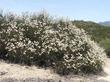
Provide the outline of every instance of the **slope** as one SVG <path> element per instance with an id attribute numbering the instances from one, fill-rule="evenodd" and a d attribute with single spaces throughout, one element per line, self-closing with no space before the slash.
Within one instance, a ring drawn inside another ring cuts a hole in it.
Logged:
<path id="1" fill-rule="evenodd" d="M 74 22 L 73 20 L 73 24 L 80 28 L 84 28 L 82 29 L 86 30 L 87 34 L 89 34 L 93 40 L 94 40 L 98 43 L 99 43 L 100 46 L 106 49 L 104 50 L 106 51 L 108 56 L 110 56 L 110 27 L 101 25 L 97 23 L 89 21 L 81 21 L 83 20 L 79 21 L 75 20 Z"/>

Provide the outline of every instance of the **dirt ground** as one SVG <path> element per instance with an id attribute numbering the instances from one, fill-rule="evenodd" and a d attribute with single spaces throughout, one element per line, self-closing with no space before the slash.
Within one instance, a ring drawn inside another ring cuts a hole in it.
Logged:
<path id="1" fill-rule="evenodd" d="M 104 72 L 100 73 L 102 74 L 94 75 L 83 75 L 85 76 L 76 75 L 60 76 L 59 75 L 54 73 L 51 69 L 47 69 L 39 68 L 35 66 L 30 66 L 32 67 L 27 66 L 23 66 L 15 64 L 12 64 L 6 63 L 2 61 L 0 63 L 0 82 L 110 82 L 110 60 L 109 58 L 107 59 L 106 60 L 104 68 Z"/>

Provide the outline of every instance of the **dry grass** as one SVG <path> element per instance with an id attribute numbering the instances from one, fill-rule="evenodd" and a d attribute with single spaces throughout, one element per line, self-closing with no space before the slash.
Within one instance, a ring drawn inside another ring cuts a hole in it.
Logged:
<path id="1" fill-rule="evenodd" d="M 107 59 L 104 67 L 104 72 L 106 73 L 102 73 L 99 75 L 88 75 L 90 76 L 86 75 L 82 76 L 78 75 L 73 75 L 63 76 L 59 76 L 59 75 L 54 73 L 51 69 L 47 69 L 39 68 L 34 66 L 28 67 L 30 66 L 23 66 L 15 64 L 9 64 L 4 62 L 0 62 L 0 82 L 18 82 L 16 81 L 21 82 L 60 82 L 61 79 L 61 82 L 97 82 L 95 81 L 100 82 L 110 82 L 110 59 Z"/>

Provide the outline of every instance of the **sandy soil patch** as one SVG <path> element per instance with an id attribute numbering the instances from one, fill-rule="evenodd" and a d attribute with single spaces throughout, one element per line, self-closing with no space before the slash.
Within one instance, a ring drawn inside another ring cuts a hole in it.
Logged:
<path id="1" fill-rule="evenodd" d="M 11 64 L 3 62 L 0 62 L 0 81 L 4 80 L 2 79 L 6 79 L 13 78 L 18 80 L 22 79 L 23 80 L 30 78 L 34 78 L 38 80 L 38 78 L 43 79 L 51 79 L 55 81 L 53 82 L 57 81 L 56 82 L 61 80 L 61 82 L 74 82 L 72 81 L 77 82 L 81 82 L 79 81 L 88 82 L 97 82 L 95 81 L 100 82 L 110 82 L 110 59 L 107 59 L 104 67 L 104 72 L 99 75 L 91 75 L 87 76 L 89 75 L 82 76 L 76 75 L 60 76 L 52 71 L 51 69 L 47 69 L 39 68 L 35 66 L 30 66 L 32 67 L 27 66 L 23 66 L 15 64 Z"/>

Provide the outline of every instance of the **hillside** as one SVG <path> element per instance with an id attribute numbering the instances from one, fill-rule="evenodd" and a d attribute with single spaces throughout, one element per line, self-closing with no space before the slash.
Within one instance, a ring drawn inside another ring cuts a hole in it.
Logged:
<path id="1" fill-rule="evenodd" d="M 99 22 L 99 24 L 106 26 L 110 26 L 110 21 L 106 21 L 102 22 Z"/>
<path id="2" fill-rule="evenodd" d="M 98 43 L 104 48 L 105 48 L 107 53 L 108 53 L 109 56 L 110 54 L 110 27 L 101 25 L 97 23 L 89 21 L 73 21 L 73 25 L 74 23 L 77 27 L 82 28 L 85 30 L 86 30 L 86 31 L 92 38 L 94 40 Z"/>

